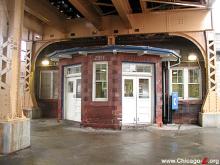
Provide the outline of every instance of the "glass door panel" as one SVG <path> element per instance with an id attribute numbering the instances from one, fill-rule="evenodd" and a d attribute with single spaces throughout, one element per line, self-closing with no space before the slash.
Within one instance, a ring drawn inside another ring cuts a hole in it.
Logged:
<path id="1" fill-rule="evenodd" d="M 139 79 L 139 98 L 149 98 L 149 79 Z"/>
<path id="2" fill-rule="evenodd" d="M 125 79 L 124 82 L 124 97 L 133 97 L 134 96 L 133 89 L 133 79 Z"/>

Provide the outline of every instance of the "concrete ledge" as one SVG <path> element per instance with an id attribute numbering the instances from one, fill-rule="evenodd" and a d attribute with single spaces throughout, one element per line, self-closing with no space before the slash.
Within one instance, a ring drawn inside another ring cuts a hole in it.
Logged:
<path id="1" fill-rule="evenodd" d="M 6 122 L 1 122 L 0 120 L 0 154 L 8 154 L 22 149 L 26 148 L 30 146 L 30 119 L 24 118 L 26 119 L 19 119 Z"/>
<path id="2" fill-rule="evenodd" d="M 199 124 L 203 127 L 220 127 L 220 113 L 200 113 L 199 116 Z"/>

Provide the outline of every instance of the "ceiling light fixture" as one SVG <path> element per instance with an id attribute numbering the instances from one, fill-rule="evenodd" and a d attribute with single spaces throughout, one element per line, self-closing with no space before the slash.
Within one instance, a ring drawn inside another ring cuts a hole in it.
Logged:
<path id="1" fill-rule="evenodd" d="M 192 53 L 188 55 L 188 60 L 191 61 L 196 61 L 197 59 L 197 55 L 193 53 Z"/>
<path id="2" fill-rule="evenodd" d="M 45 59 L 40 63 L 44 66 L 48 66 L 50 62 L 49 61 L 48 59 Z"/>

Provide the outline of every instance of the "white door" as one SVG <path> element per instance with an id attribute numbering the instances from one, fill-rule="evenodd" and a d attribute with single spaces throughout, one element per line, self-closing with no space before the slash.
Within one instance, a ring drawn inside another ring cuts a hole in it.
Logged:
<path id="1" fill-rule="evenodd" d="M 137 93 L 136 88 L 136 79 L 135 77 L 127 76 L 123 76 L 123 78 L 122 83 L 123 81 L 122 88 L 122 124 L 135 124 L 136 122 L 136 97 Z"/>
<path id="2" fill-rule="evenodd" d="M 122 82 L 122 124 L 140 124 L 151 123 L 151 110 L 152 112 L 151 105 L 151 91 L 150 89 L 151 85 L 150 80 L 152 80 L 148 77 L 125 76 L 124 76 L 123 75 Z"/>
<path id="3" fill-rule="evenodd" d="M 76 122 L 81 122 L 81 77 L 68 77 L 66 82 L 67 82 L 66 99 L 65 117 L 67 120 L 78 121 Z"/>
<path id="4" fill-rule="evenodd" d="M 144 78 L 138 77 L 137 80 L 137 89 L 138 87 L 137 94 L 137 123 L 142 124 L 146 123 L 150 123 L 151 121 L 151 99 L 150 92 L 151 94 L 150 88 L 151 86 L 150 81 L 151 83 L 150 78 Z"/>

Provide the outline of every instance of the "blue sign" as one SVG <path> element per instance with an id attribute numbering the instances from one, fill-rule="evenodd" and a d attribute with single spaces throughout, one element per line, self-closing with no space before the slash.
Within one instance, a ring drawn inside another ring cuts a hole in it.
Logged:
<path id="1" fill-rule="evenodd" d="M 172 95 L 172 110 L 178 110 L 178 92 L 173 92 Z"/>

